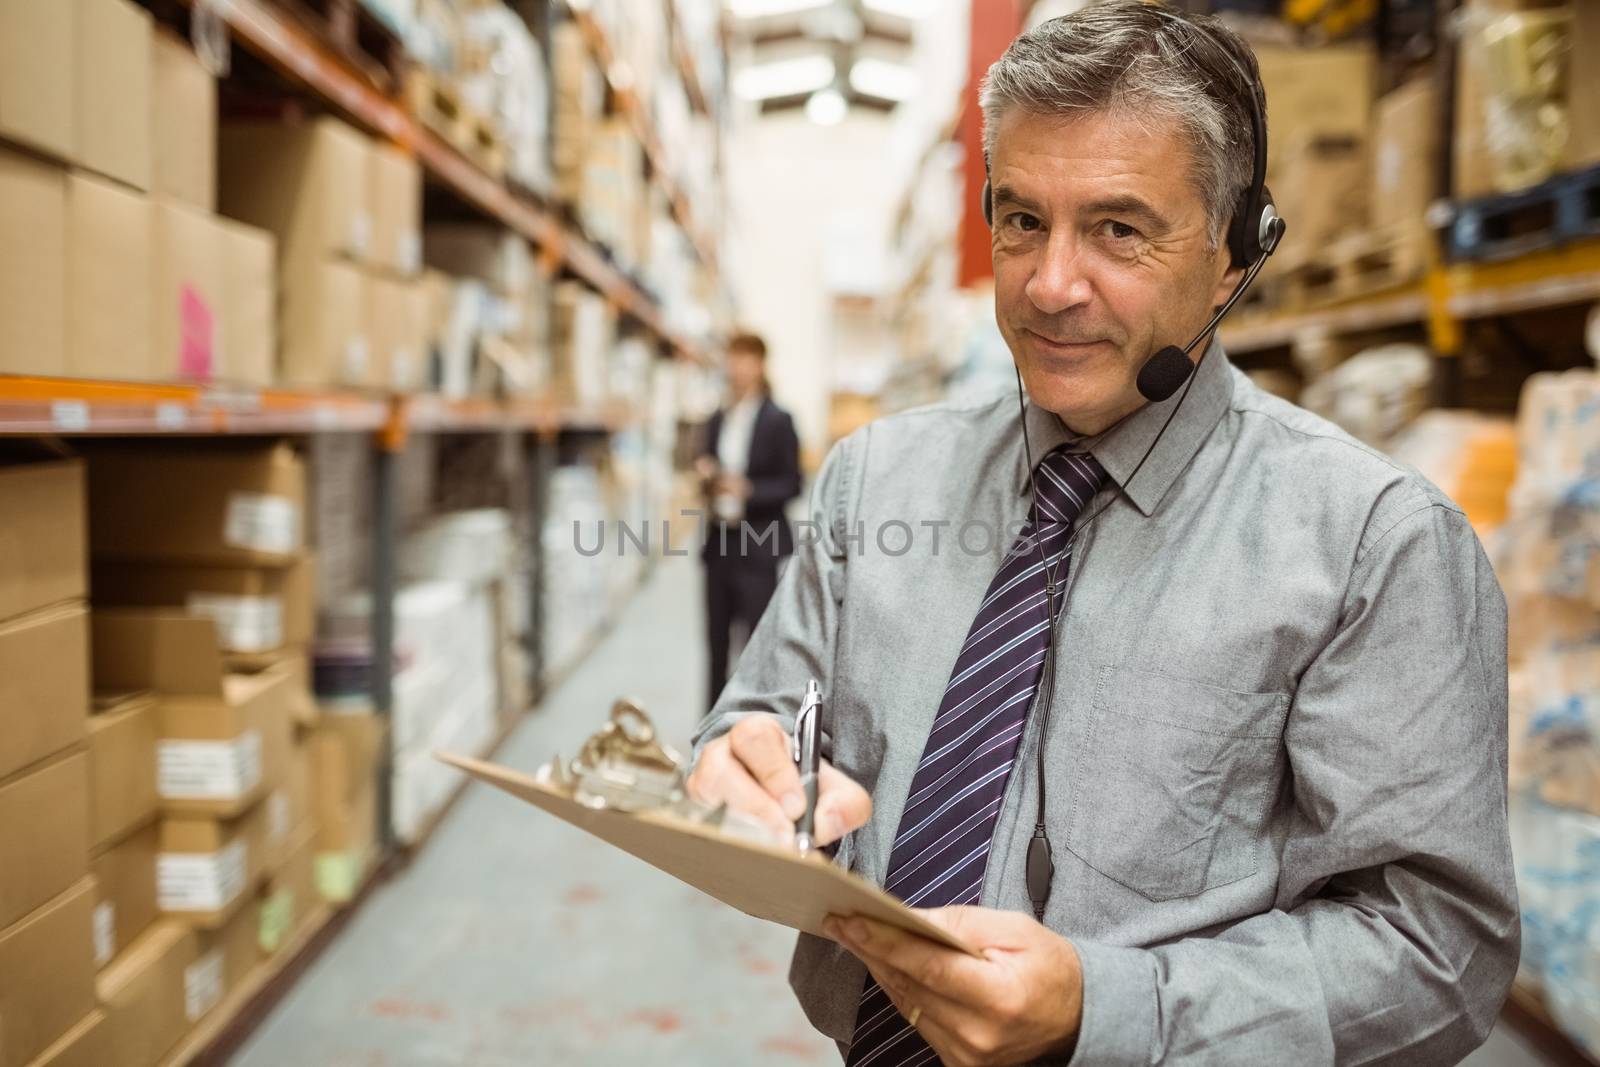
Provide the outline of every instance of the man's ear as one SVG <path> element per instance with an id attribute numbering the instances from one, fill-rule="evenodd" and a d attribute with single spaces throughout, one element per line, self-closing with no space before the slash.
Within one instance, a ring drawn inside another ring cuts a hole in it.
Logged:
<path id="1" fill-rule="evenodd" d="M 1222 271 L 1215 286 L 1211 305 L 1214 309 L 1221 306 L 1230 298 L 1246 272 L 1246 268 L 1232 266 L 1229 250 L 1225 246 L 1218 251 L 1218 268 Z"/>

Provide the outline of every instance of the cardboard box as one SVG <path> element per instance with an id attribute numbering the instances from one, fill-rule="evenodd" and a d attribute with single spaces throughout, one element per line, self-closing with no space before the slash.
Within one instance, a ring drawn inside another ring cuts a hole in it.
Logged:
<path id="1" fill-rule="evenodd" d="M 409 368 L 391 365 L 391 384 L 397 390 L 404 392 L 426 391 L 431 377 L 432 350 L 433 346 L 431 324 L 431 294 L 425 285 L 417 281 L 410 281 L 404 287 L 405 320 L 408 342 L 414 349 L 416 356 L 414 366 Z"/>
<path id="2" fill-rule="evenodd" d="M 520 294 L 532 286 L 537 275 L 537 267 L 527 240 L 519 234 L 499 226 L 477 223 L 435 223 L 427 226 L 424 232 L 424 261 L 431 268 L 456 276 L 479 280 L 496 292 L 505 295 Z"/>
<path id="3" fill-rule="evenodd" d="M 86 503 L 84 466 L 79 459 L 62 459 L 44 452 L 0 458 L 0 511 L 5 517 L 5 547 L 0 553 L 0 621 L 63 601 L 81 599 L 87 596 Z M 0 756 L 0 776 L 6 773 L 4 756 Z"/>
<path id="4" fill-rule="evenodd" d="M 96 1008 L 91 930 L 93 886 L 87 877 L 0 932 L 0 1017 L 5 1023 L 4 1043 L 0 1045 L 0 1067 L 24 1067 L 56 1042 Z"/>
<path id="5" fill-rule="evenodd" d="M 1330 241 L 1359 232 L 1366 226 L 1369 212 L 1367 192 L 1370 184 L 1367 146 L 1361 141 L 1344 138 L 1304 142 L 1286 149 L 1278 180 L 1272 191 L 1283 218 L 1295 220 L 1274 257 L 1274 265 L 1286 269 L 1302 264 L 1307 257 L 1320 253 Z"/>
<path id="6" fill-rule="evenodd" d="M 65 175 L 61 170 L 0 146 L 0 374 L 60 375 L 66 367 L 67 220 Z M 15 7 L 43 7 L 37 0 L 0 0 L 0 23 Z M 0 24 L 0 56 L 15 42 L 8 42 Z M 9 77 L 0 58 L 0 83 Z M 0 84 L 0 102 L 7 99 L 5 87 Z"/>
<path id="7" fill-rule="evenodd" d="M 97 605 L 171 608 L 214 620 L 223 652 L 260 653 L 307 645 L 313 639 L 315 626 L 314 565 L 311 556 L 301 556 L 287 567 L 222 568 L 179 564 L 117 563 L 96 565 L 93 574 L 94 601 Z"/>
<path id="8" fill-rule="evenodd" d="M 76 125 L 74 158 L 81 166 L 145 191 L 151 184 L 152 164 L 153 22 L 149 13 L 127 0 L 73 0 L 76 42 L 73 97 Z"/>
<path id="9" fill-rule="evenodd" d="M 312 388 L 343 385 L 360 387 L 377 384 L 376 365 L 372 352 L 366 294 L 367 280 L 360 269 L 348 263 L 325 259 L 310 265 L 300 272 L 281 274 L 279 377 L 285 386 Z"/>
<path id="10" fill-rule="evenodd" d="M 377 268 L 405 277 L 414 276 L 421 268 L 422 175 L 420 166 L 414 156 L 392 145 L 380 142 L 373 144 L 369 153 L 368 196 L 372 217 L 371 263 Z"/>
<path id="11" fill-rule="evenodd" d="M 1377 104 L 1375 116 L 1370 211 L 1374 227 L 1417 225 L 1436 195 L 1435 182 L 1438 167 L 1441 114 L 1438 93 L 1432 79 L 1422 78 L 1402 86 L 1384 96 Z"/>
<path id="12" fill-rule="evenodd" d="M 233 817 L 252 807 L 264 792 L 286 779 L 287 767 L 275 755 L 284 752 L 292 731 L 292 672 L 281 666 L 252 675 L 225 673 L 214 625 L 207 619 L 157 610 L 107 609 L 94 613 L 96 677 L 102 685 L 152 688 L 157 692 L 160 736 L 157 746 L 157 783 L 164 811 Z"/>
<path id="13" fill-rule="evenodd" d="M 157 378 L 202 381 L 212 380 L 219 368 L 223 310 L 225 305 L 223 239 L 216 219 L 190 205 L 164 196 L 154 200 L 152 287 L 152 368 Z"/>
<path id="14" fill-rule="evenodd" d="M 1600 6 L 1589 1 L 1572 4 L 1573 14 L 1568 92 L 1570 129 L 1569 158 L 1576 169 L 1600 163 Z"/>
<path id="15" fill-rule="evenodd" d="M 316 877 L 319 893 L 328 900 L 342 902 L 352 899 L 373 860 L 376 846 L 376 773 L 385 738 L 382 721 L 375 716 L 359 714 L 323 714 L 309 740 L 315 784 L 316 852 Z"/>
<path id="16" fill-rule="evenodd" d="M 43 609 L 0 624 L 0 724 L 0 776 L 7 776 L 84 741 L 89 704 L 87 610 L 80 604 L 71 603 Z"/>
<path id="17" fill-rule="evenodd" d="M 151 285 L 155 215 L 149 198 L 139 192 L 88 175 L 72 174 L 67 183 L 68 274 L 70 307 L 65 370 L 71 376 L 120 380 L 152 380 L 159 374 L 153 360 L 153 293 Z M 104 0 L 121 5 L 125 0 Z"/>
<path id="18" fill-rule="evenodd" d="M 264 867 L 269 874 L 278 871 L 287 862 L 294 847 L 297 832 L 313 824 L 313 771 L 309 749 L 296 738 L 287 738 L 284 752 L 273 756 L 285 769 L 281 782 L 265 796 Z"/>
<path id="19" fill-rule="evenodd" d="M 260 944 L 261 913 L 259 895 L 252 893 L 245 907 L 240 908 L 228 921 L 216 929 L 199 931 L 201 958 L 215 958 L 220 960 L 221 994 L 224 998 L 239 987 L 262 960 L 263 954 Z"/>
<path id="20" fill-rule="evenodd" d="M 111 1042 L 111 1030 L 105 1015 L 97 1009 L 89 1015 L 31 1063 L 28 1067 L 101 1067 L 118 1061 Z"/>
<path id="21" fill-rule="evenodd" d="M 217 172 L 217 88 L 215 80 L 203 67 L 187 43 L 163 30 L 153 35 L 152 67 L 153 167 L 152 191 L 177 199 L 208 214 L 216 210 Z"/>
<path id="22" fill-rule="evenodd" d="M 89 719 L 90 787 L 90 850 L 99 850 L 153 819 L 161 807 L 157 784 L 157 755 L 159 720 L 155 701 L 147 695 L 140 694 L 122 698 Z"/>
<path id="23" fill-rule="evenodd" d="M 287 856 L 278 869 L 270 874 L 262 893 L 259 916 L 259 943 L 263 953 L 270 956 L 278 951 L 317 912 L 320 900 L 316 880 L 316 827 L 308 823 L 292 833 Z"/>
<path id="24" fill-rule="evenodd" d="M 368 277 L 367 282 L 369 317 L 376 383 L 388 389 L 407 391 L 417 388 L 422 380 L 426 342 L 417 307 L 416 288 L 413 284 L 382 277 Z"/>
<path id="25" fill-rule="evenodd" d="M 57 0 L 0 0 L 0 136 L 64 160 L 71 158 L 76 139 L 74 128 L 74 33 L 75 5 Z M 0 192 L 0 204 L 6 195 Z"/>
<path id="26" fill-rule="evenodd" d="M 157 864 L 157 905 L 164 914 L 180 915 L 196 929 L 217 930 L 226 925 L 254 895 L 265 875 L 266 811 L 259 803 L 237 818 L 223 819 L 200 816 L 167 817 L 160 824 Z"/>
<path id="27" fill-rule="evenodd" d="M 94 914 L 94 936 L 96 964 L 103 968 L 124 951 L 158 918 L 157 861 L 159 850 L 159 821 L 153 820 L 99 851 L 90 862 L 96 888 Z"/>
<path id="28" fill-rule="evenodd" d="M 226 566 L 245 565 L 283 566 L 295 562 L 303 548 L 306 483 L 304 464 L 287 444 L 204 449 L 147 447 L 123 444 L 89 452 L 92 509 L 89 517 L 91 549 L 97 560 L 158 560 Z"/>
<path id="29" fill-rule="evenodd" d="M 276 239 L 267 231 L 228 220 L 218 220 L 223 252 L 224 280 L 221 376 L 230 382 L 267 387 L 274 383 L 277 345 L 277 318 Z"/>
<path id="30" fill-rule="evenodd" d="M 154 1067 L 179 1040 L 204 1013 L 205 1002 L 187 997 L 186 976 L 199 957 L 197 935 L 180 921 L 162 920 L 150 927 L 99 976 L 96 986 L 111 1036 L 111 1046 L 117 1050 L 117 1067 Z"/>
<path id="31" fill-rule="evenodd" d="M 255 122 L 229 123 L 222 128 L 219 145 L 222 214 L 270 230 L 278 240 L 283 281 L 323 259 L 340 256 L 365 261 L 372 250 L 373 225 L 369 201 L 368 158 L 372 148 L 367 137 L 348 125 L 327 116 L 300 123 Z"/>
<path id="32" fill-rule="evenodd" d="M 87 875 L 89 817 L 87 756 L 79 751 L 0 782 L 0 930 L 10 925 Z"/>
<path id="33" fill-rule="evenodd" d="M 1367 138 L 1376 84 L 1376 57 L 1373 48 L 1363 45 L 1303 47 L 1264 43 L 1253 43 L 1270 115 L 1268 173 L 1275 178 L 1283 157 L 1284 147 L 1319 138 Z"/>

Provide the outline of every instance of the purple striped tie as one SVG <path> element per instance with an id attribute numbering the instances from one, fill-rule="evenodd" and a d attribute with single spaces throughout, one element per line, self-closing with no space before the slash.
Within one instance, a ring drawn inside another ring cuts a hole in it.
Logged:
<path id="1" fill-rule="evenodd" d="M 885 889 L 913 907 L 977 904 L 1001 802 L 1040 675 L 1049 635 L 1041 544 L 1056 573 L 1058 611 L 1070 550 L 1067 544 L 1072 524 L 1103 481 L 1104 470 L 1090 454 L 1070 454 L 1062 448 L 1048 454 L 1036 468 L 1037 495 L 1027 525 L 992 580 L 956 662 L 914 778 L 890 857 Z M 869 973 L 861 999 L 846 1067 L 910 1067 L 937 1062 L 936 1054 L 900 1014 Z"/>

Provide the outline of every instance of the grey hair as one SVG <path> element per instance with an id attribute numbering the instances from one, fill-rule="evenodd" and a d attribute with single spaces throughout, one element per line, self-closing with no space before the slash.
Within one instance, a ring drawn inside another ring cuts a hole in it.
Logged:
<path id="1" fill-rule="evenodd" d="M 1241 38 L 1213 18 L 1157 8 L 1140 0 L 1113 0 L 1047 21 L 1016 39 L 987 72 L 978 94 L 984 121 L 983 146 L 986 164 L 992 158 L 1001 117 L 1014 106 L 1034 114 L 1068 116 L 1087 112 L 1114 111 L 1154 122 L 1176 122 L 1190 145 L 1192 169 L 1206 207 L 1214 250 L 1240 198 L 1253 179 L 1254 153 L 1248 94 L 1256 94 L 1259 77 L 1255 56 Z M 1265 99 L 1257 95 L 1265 130 Z"/>

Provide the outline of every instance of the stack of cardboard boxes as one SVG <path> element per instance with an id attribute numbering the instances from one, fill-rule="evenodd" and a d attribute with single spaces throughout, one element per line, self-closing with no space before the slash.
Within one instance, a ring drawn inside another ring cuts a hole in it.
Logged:
<path id="1" fill-rule="evenodd" d="M 581 283 L 563 282 L 556 285 L 552 304 L 550 373 L 552 393 L 559 401 L 583 408 L 593 408 L 605 402 L 610 394 L 609 372 L 617 330 L 617 312 L 605 299 Z"/>
<path id="2" fill-rule="evenodd" d="M 420 270 L 421 176 L 415 159 L 392 146 L 379 144 L 337 119 L 323 117 L 301 122 L 228 122 L 220 134 L 220 195 L 223 214 L 268 230 L 277 241 L 281 347 L 278 381 L 294 387 L 350 386 L 408 391 L 423 388 L 430 378 L 424 339 L 426 302 L 417 276 Z"/>
<path id="3" fill-rule="evenodd" d="M 95 855 L 93 950 L 100 965 L 99 995 L 123 1063 L 154 1063 L 315 915 L 318 904 L 311 872 L 318 831 L 310 731 L 314 723 L 305 655 L 313 626 L 311 562 L 304 546 L 305 475 L 299 459 L 284 445 L 200 450 L 121 445 L 89 451 L 89 540 L 94 566 L 93 663 L 97 713 L 90 722 L 89 840 Z"/>
<path id="4" fill-rule="evenodd" d="M 0 1067 L 63 1067 L 111 1062 L 106 1021 L 96 1006 L 94 913 L 97 890 L 90 873 L 91 828 L 99 829 L 90 798 L 91 753 L 86 745 L 89 697 L 82 468 L 78 463 L 25 454 L 0 465 L 0 500 L 5 501 L 6 531 L 0 558 L 0 749 L 0 1036 Z"/>
<path id="5" fill-rule="evenodd" d="M 67 0 L 50 4 L 0 0 L 0 143 L 0 186 L 0 372 L 133 380 L 221 380 L 260 385 L 272 380 L 272 239 L 257 229 L 222 223 L 214 215 L 217 86 L 185 43 L 154 28 L 149 14 L 129 0 Z"/>

